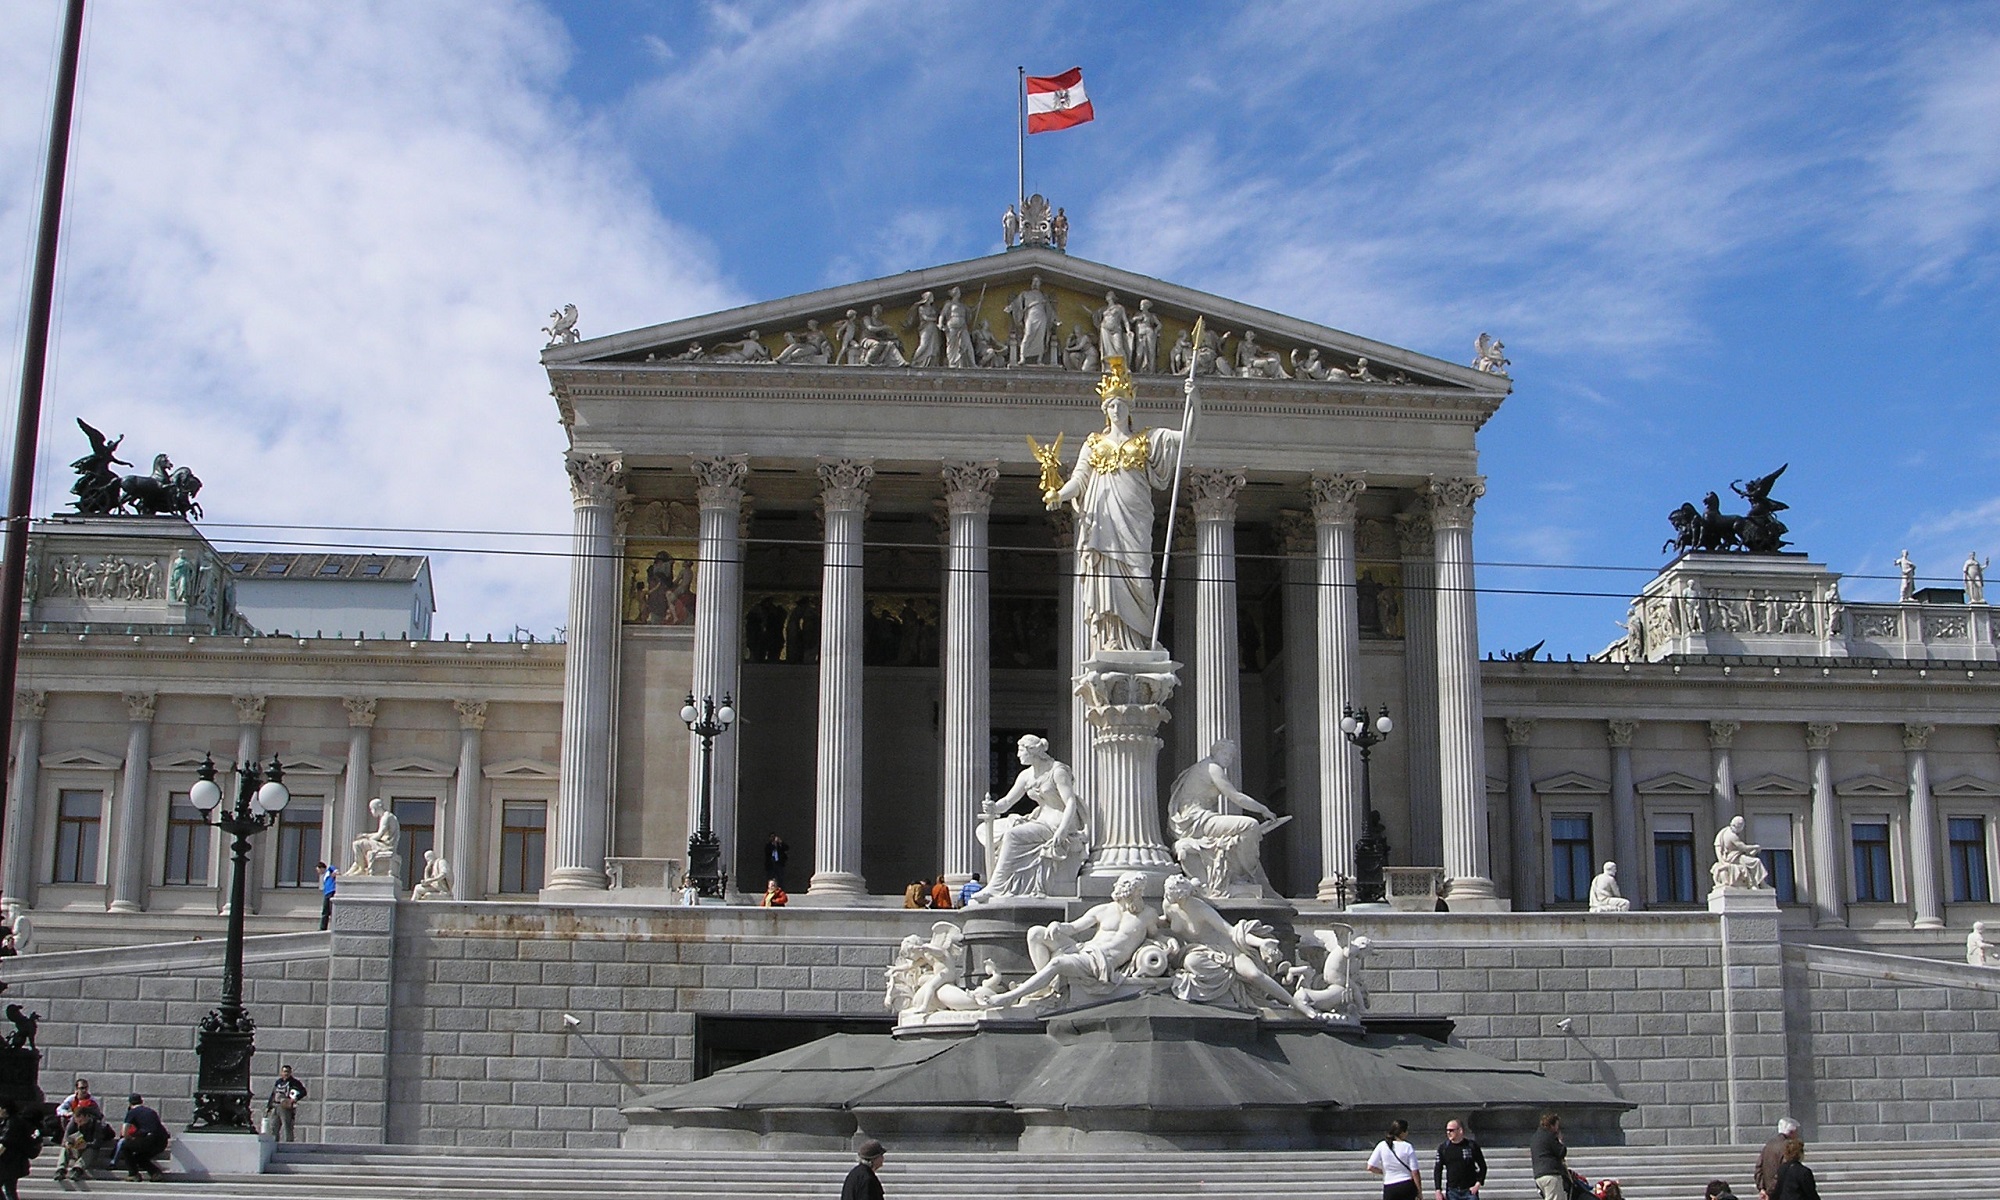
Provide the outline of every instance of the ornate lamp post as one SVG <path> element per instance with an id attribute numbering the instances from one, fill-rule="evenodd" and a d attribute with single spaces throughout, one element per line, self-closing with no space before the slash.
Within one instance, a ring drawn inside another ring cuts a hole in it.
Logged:
<path id="1" fill-rule="evenodd" d="M 1357 877 L 1354 884 L 1356 903 L 1379 904 L 1386 902 L 1385 866 L 1390 848 L 1379 815 L 1373 807 L 1370 756 L 1373 748 L 1388 738 L 1394 727 L 1385 705 L 1373 722 L 1369 721 L 1366 705 L 1357 706 L 1344 704 L 1340 727 L 1347 740 L 1359 750 L 1361 759 L 1361 790 L 1366 820 L 1363 836 L 1356 843 Z"/>
<path id="2" fill-rule="evenodd" d="M 200 1023 L 197 1041 L 198 1070 L 191 1130 L 256 1133 L 251 1113 L 251 1062 L 254 1049 L 254 1025 L 242 1003 L 246 874 L 252 835 L 270 827 L 289 801 L 280 761 L 274 756 L 267 771 L 253 763 L 237 771 L 239 786 L 233 808 L 225 806 L 212 758 L 206 756 L 188 798 L 208 822 L 231 836 L 232 873 L 221 1002 Z"/>
<path id="3" fill-rule="evenodd" d="M 690 693 L 680 715 L 692 733 L 699 738 L 702 764 L 698 828 L 688 838 L 688 879 L 703 897 L 721 897 L 726 889 L 727 873 L 723 868 L 720 842 L 712 827 L 712 756 L 714 740 L 729 728 L 736 716 L 728 694 L 718 707 L 712 696 L 703 697 L 698 707 L 694 696 Z"/>

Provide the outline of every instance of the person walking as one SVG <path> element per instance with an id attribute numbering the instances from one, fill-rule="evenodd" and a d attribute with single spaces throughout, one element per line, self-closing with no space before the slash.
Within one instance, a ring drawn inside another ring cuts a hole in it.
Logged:
<path id="1" fill-rule="evenodd" d="M 157 1112 L 145 1104 L 140 1094 L 134 1093 L 128 1096 L 128 1107 L 123 1118 L 124 1133 L 114 1157 L 113 1167 L 124 1166 L 129 1181 L 140 1181 L 142 1172 L 147 1177 L 156 1181 L 164 1176 L 154 1160 L 167 1149 L 169 1135 Z"/>
<path id="2" fill-rule="evenodd" d="M 1802 1140 L 1793 1139 L 1788 1141 L 1782 1153 L 1782 1162 L 1775 1180 L 1775 1187 L 1771 1194 L 1771 1200 L 1819 1200 L 1815 1175 L 1802 1161 L 1804 1148 Z"/>
<path id="3" fill-rule="evenodd" d="M 321 875 L 322 909 L 319 929 L 324 932 L 330 926 L 333 904 L 337 888 L 337 870 L 324 861 L 315 864 Z"/>
<path id="4" fill-rule="evenodd" d="M 884 1200 L 884 1191 L 879 1178 L 879 1172 L 886 1156 L 885 1148 L 879 1140 L 868 1139 L 857 1150 L 859 1161 L 848 1173 L 842 1187 L 841 1200 Z"/>
<path id="5" fill-rule="evenodd" d="M 0 1098 L 0 1200 L 19 1200 L 18 1181 L 29 1173 L 31 1161 L 42 1149 L 42 1136 L 39 1122 L 22 1114 L 18 1101 L 11 1098 Z"/>
<path id="6" fill-rule="evenodd" d="M 295 1120 L 298 1103 L 307 1097 L 308 1090 L 305 1084 L 294 1075 L 292 1066 L 283 1064 L 267 1100 L 266 1117 L 267 1131 L 285 1142 L 295 1141 Z"/>
<path id="7" fill-rule="evenodd" d="M 1392 1121 L 1385 1137 L 1374 1149 L 1366 1168 L 1369 1172 L 1383 1177 L 1383 1200 L 1419 1200 L 1421 1172 L 1416 1150 L 1406 1139 L 1407 1123 L 1399 1119 Z"/>
<path id="8" fill-rule="evenodd" d="M 1480 1146 L 1465 1134 L 1463 1124 L 1455 1119 L 1447 1122 L 1446 1141 L 1438 1147 L 1433 1184 L 1438 1200 L 1476 1200 L 1487 1173 L 1487 1164 Z"/>
<path id="9" fill-rule="evenodd" d="M 1778 1122 L 1777 1135 L 1767 1142 L 1760 1153 L 1752 1179 L 1760 1200 L 1771 1200 L 1775 1193 L 1777 1177 L 1784 1160 L 1784 1152 L 1787 1145 L 1800 1140 L 1800 1123 L 1787 1115 Z"/>
<path id="10" fill-rule="evenodd" d="M 1531 1139 L 1530 1147 L 1532 1172 L 1542 1200 L 1568 1200 L 1568 1168 L 1566 1164 L 1567 1148 L 1561 1137 L 1561 1120 L 1557 1114 L 1551 1112 L 1542 1114 L 1537 1130 Z"/>

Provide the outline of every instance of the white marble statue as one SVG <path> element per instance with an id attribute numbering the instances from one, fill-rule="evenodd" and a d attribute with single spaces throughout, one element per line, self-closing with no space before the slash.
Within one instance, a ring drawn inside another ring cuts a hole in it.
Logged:
<path id="1" fill-rule="evenodd" d="M 1150 374 L 1158 371 L 1160 333 L 1162 326 L 1160 319 L 1152 310 L 1152 301 L 1141 299 L 1138 310 L 1131 318 L 1132 345 L 1130 369 L 1133 374 Z"/>
<path id="2" fill-rule="evenodd" d="M 1042 290 L 1041 279 L 1038 274 L 1031 277 L 1030 286 L 1011 300 L 1005 309 L 1013 322 L 1014 365 L 1041 365 L 1053 361 L 1053 340 L 1055 317 L 1054 305 Z"/>
<path id="3" fill-rule="evenodd" d="M 1367 1008 L 1368 997 L 1359 975 L 1361 962 L 1373 945 L 1366 936 L 1353 936 L 1344 947 L 1333 929 L 1306 930 L 1308 936 L 1325 950 L 1324 967 L 1316 973 L 1310 965 L 1295 966 L 1285 972 L 1285 981 L 1294 986 L 1294 996 L 1323 1018 L 1343 1022 L 1358 1022 Z"/>
<path id="4" fill-rule="evenodd" d="M 1021 984 L 988 1000 L 987 1007 L 1003 1007 L 1053 993 L 1059 986 L 1072 986 L 1090 995 L 1111 992 L 1125 977 L 1136 972 L 1163 974 L 1167 964 L 1165 956 L 1139 955 L 1152 936 L 1160 915 L 1147 905 L 1143 890 L 1146 876 L 1138 872 L 1125 872 L 1114 882 L 1110 901 L 1094 906 L 1073 922 L 1055 922 L 1030 929 L 1027 936 L 1028 952 L 1036 970 Z"/>
<path id="5" fill-rule="evenodd" d="M 1260 858 L 1262 837 L 1290 820 L 1290 816 L 1280 816 L 1236 787 L 1228 775 L 1239 757 L 1234 742 L 1227 739 L 1215 743 L 1210 754 L 1184 771 L 1174 784 L 1167 809 L 1174 853 L 1183 870 L 1197 881 L 1204 894 L 1215 897 L 1264 895 L 1269 886 Z"/>
<path id="6" fill-rule="evenodd" d="M 1744 835 L 1745 818 L 1737 816 L 1721 829 L 1714 839 L 1715 863 L 1710 870 L 1714 887 L 1754 889 L 1768 887 L 1768 874 L 1765 864 L 1758 855 L 1762 847 L 1748 842 Z"/>
<path id="7" fill-rule="evenodd" d="M 5 934 L 12 939 L 12 945 L 16 954 L 27 954 L 32 946 L 34 935 L 32 918 L 19 901 L 10 901 L 0 908 L 0 920 L 4 920 Z"/>
<path id="8" fill-rule="evenodd" d="M 1902 550 L 1895 562 L 1899 572 L 1900 581 L 1899 598 L 1900 602 L 1910 602 L 1915 599 L 1916 581 L 1916 570 L 1907 548 Z"/>
<path id="9" fill-rule="evenodd" d="M 1021 230 L 1021 222 L 1020 217 L 1014 205 L 1010 204 L 1002 216 L 1004 245 L 1009 248 L 1013 247 L 1020 238 Z"/>
<path id="10" fill-rule="evenodd" d="M 1128 311 L 1118 300 L 1115 293 L 1108 291 L 1105 295 L 1105 306 L 1095 313 L 1098 335 L 1098 351 L 1106 361 L 1112 358 L 1131 359 L 1133 331 Z"/>
<path id="11" fill-rule="evenodd" d="M 1629 912 L 1631 907 L 1630 901 L 1623 897 L 1617 881 L 1617 865 L 1615 861 L 1606 861 L 1602 870 L 1592 881 L 1589 891 L 1589 912 Z"/>
<path id="12" fill-rule="evenodd" d="M 1475 359 L 1472 365 L 1477 369 L 1485 372 L 1504 375 L 1508 373 L 1510 363 L 1505 354 L 1504 344 L 1498 339 L 1492 338 L 1486 333 L 1482 331 L 1475 340 Z"/>
<path id="13" fill-rule="evenodd" d="M 577 328 L 578 310 L 575 304 L 566 304 L 549 315 L 550 325 L 543 327 L 542 331 L 550 337 L 546 348 L 575 343 L 581 338 Z"/>
<path id="14" fill-rule="evenodd" d="M 807 320 L 807 328 L 803 331 L 792 331 L 785 333 L 786 345 L 776 357 L 775 361 L 781 365 L 826 365 L 833 360 L 833 348 L 827 337 L 819 328 L 819 322 L 815 319 Z"/>
<path id="15" fill-rule="evenodd" d="M 1982 562 L 1976 553 L 1969 555 L 1963 569 L 1964 590 L 1966 604 L 1981 605 L 1986 603 L 1984 592 L 1985 584 L 1985 570 L 1990 564 L 1990 558 Z"/>
<path id="16" fill-rule="evenodd" d="M 425 867 L 422 876 L 412 888 L 411 900 L 416 901 L 449 898 L 451 887 L 449 867 L 446 859 L 435 850 L 426 850 L 424 856 Z"/>
<path id="17" fill-rule="evenodd" d="M 963 930 L 950 921 L 934 923 L 929 940 L 916 933 L 905 937 L 886 973 L 885 1005 L 897 1014 L 899 1024 L 923 1024 L 938 1013 L 979 1011 L 1002 989 L 998 968 L 989 960 L 985 965 L 987 978 L 978 988 L 964 988 Z"/>
<path id="18" fill-rule="evenodd" d="M 943 357 L 943 332 L 939 322 L 940 310 L 931 291 L 924 291 L 905 319 L 906 328 L 915 327 L 918 334 L 918 344 L 909 364 L 914 367 L 935 367 L 941 364 Z"/>
<path id="19" fill-rule="evenodd" d="M 369 812 L 377 818 L 376 829 L 357 836 L 352 843 L 352 854 L 346 876 L 397 876 L 399 864 L 400 826 L 387 801 L 377 797 L 370 801 Z"/>
<path id="20" fill-rule="evenodd" d="M 949 290 L 947 299 L 938 311 L 937 324 L 943 339 L 944 365 L 952 368 L 969 369 L 980 365 L 971 330 L 971 309 L 962 301 L 962 290 L 957 286 Z"/>
<path id="21" fill-rule="evenodd" d="M 1081 605 L 1093 650 L 1136 651 L 1150 649 L 1156 601 L 1153 567 L 1154 490 L 1171 486 L 1181 434 L 1173 429 L 1134 430 L 1130 378 L 1112 371 L 1100 385 L 1106 428 L 1087 437 L 1068 482 L 1043 497 L 1051 511 L 1067 501 L 1075 506 L 1077 567 L 1081 582 Z"/>
<path id="22" fill-rule="evenodd" d="M 1171 987 L 1177 998 L 1194 1002 L 1212 1002 L 1231 996 L 1247 1000 L 1248 1006 L 1271 1001 L 1311 1019 L 1321 1015 L 1306 999 L 1287 991 L 1268 971 L 1282 965 L 1283 953 L 1269 926 L 1248 919 L 1231 923 L 1200 895 L 1196 881 L 1182 874 L 1166 878 L 1162 916 L 1168 929 L 1183 947 Z"/>
<path id="23" fill-rule="evenodd" d="M 1290 378 L 1284 368 L 1282 358 L 1277 351 L 1260 346 L 1257 342 L 1255 332 L 1247 329 L 1241 338 L 1237 355 L 1238 373 L 1245 377 L 1279 379 Z"/>
<path id="24" fill-rule="evenodd" d="M 1088 826 L 1082 802 L 1073 790 L 1071 768 L 1053 758 L 1047 740 L 1032 734 L 1019 738 L 1016 752 L 1023 767 L 1009 791 L 997 800 L 988 799 L 981 806 L 980 840 L 990 849 L 989 883 L 973 897 L 973 903 L 985 903 L 1007 897 L 1042 897 L 1054 894 L 1074 895 L 1074 883 L 1088 850 Z M 1037 808 L 1031 815 L 1002 815 L 1024 798 L 1033 800 Z"/>
<path id="25" fill-rule="evenodd" d="M 1975 921 L 1967 937 L 1966 961 L 1969 965 L 1989 967 L 2000 967 L 2000 942 L 1988 935 L 1988 921 Z"/>

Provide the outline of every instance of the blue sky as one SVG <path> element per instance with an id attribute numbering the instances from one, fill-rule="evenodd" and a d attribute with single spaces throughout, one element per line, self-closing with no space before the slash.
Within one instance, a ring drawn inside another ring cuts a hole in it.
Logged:
<path id="1" fill-rule="evenodd" d="M 1634 568 L 1623 572 L 1482 567 L 1482 638 L 1488 650 L 1534 643 L 1581 656 L 1614 638 L 1620 600 L 1503 591 L 1630 593 L 1659 562 L 1669 508 L 1782 463 L 1797 546 L 1852 576 L 1885 577 L 1905 545 L 1925 575 L 1953 579 L 1966 552 L 2000 550 L 1992 342 L 2000 324 L 2000 6 L 1744 3 L 1035 5 L 517 3 L 160 5 L 101 0 L 93 7 L 44 477 L 43 511 L 60 498 L 81 412 L 206 470 L 211 519 L 561 532 L 566 515 L 553 413 L 534 357 L 546 311 L 574 299 L 591 334 L 989 252 L 1014 185 L 1014 73 L 1083 67 L 1099 120 L 1030 141 L 1030 184 L 1068 207 L 1074 253 L 1464 362 L 1481 329 L 1507 340 L 1517 392 L 1483 433 L 1482 561 Z M 564 619 L 559 557 L 482 554 L 439 559 L 440 627 L 551 629 Z M 41 126 L 39 104 L 15 104 L 0 114 L 0 324 L 17 348 Z M 0 84 L 9 96 L 46 97 L 58 14 L 49 0 L 0 11 Z M 223 474 L 223 462 L 274 468 L 285 486 Z M 451 545 L 552 549 L 543 539 L 449 539 Z M 1853 578 L 1849 596 L 1884 597 L 1892 583 Z"/>

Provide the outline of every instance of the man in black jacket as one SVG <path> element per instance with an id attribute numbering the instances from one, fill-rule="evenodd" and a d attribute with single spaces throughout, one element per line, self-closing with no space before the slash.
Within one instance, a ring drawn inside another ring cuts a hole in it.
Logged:
<path id="1" fill-rule="evenodd" d="M 1439 1200 L 1476 1200 L 1487 1173 L 1487 1166 L 1481 1149 L 1476 1142 L 1465 1135 L 1462 1124 L 1454 1118 L 1446 1126 L 1446 1141 L 1439 1146 L 1434 1171 L 1434 1188 Z"/>
<path id="2" fill-rule="evenodd" d="M 849 1172 L 843 1184 L 841 1200 L 884 1200 L 884 1192 L 878 1177 L 879 1170 L 885 1158 L 885 1149 L 881 1142 L 871 1139 L 862 1144 L 857 1153 L 860 1160 Z"/>
<path id="3" fill-rule="evenodd" d="M 163 1177 L 154 1160 L 167 1149 L 169 1135 L 156 1111 L 144 1103 L 141 1094 L 130 1094 L 123 1122 L 126 1132 L 114 1157 L 114 1167 L 123 1166 L 129 1180 L 138 1181 L 143 1173 L 154 1180 Z"/>
<path id="4" fill-rule="evenodd" d="M 1532 1172 L 1542 1200 L 1568 1200 L 1568 1169 L 1565 1162 L 1567 1149 L 1561 1138 L 1561 1122 L 1558 1115 L 1552 1112 L 1544 1114 L 1530 1144 Z"/>

